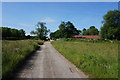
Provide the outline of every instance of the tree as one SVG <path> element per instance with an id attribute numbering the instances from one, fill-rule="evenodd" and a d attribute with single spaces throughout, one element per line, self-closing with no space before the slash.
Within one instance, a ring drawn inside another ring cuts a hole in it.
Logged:
<path id="1" fill-rule="evenodd" d="M 75 35 L 78 35 L 82 32 L 81 31 L 76 29 L 74 25 L 69 21 L 67 22 L 61 22 L 61 24 L 59 26 L 59 30 L 55 31 L 55 32 L 50 34 L 51 37 L 60 38 L 70 38 Z"/>
<path id="2" fill-rule="evenodd" d="M 116 10 L 112 11 L 110 11 L 105 15 L 103 17 L 104 21 L 102 21 L 103 25 L 103 27 L 101 27 L 101 33 L 100 31 L 101 38 L 106 39 L 116 39 L 120 40 L 120 11 Z"/>
<path id="3" fill-rule="evenodd" d="M 21 39 L 24 39 L 25 37 L 25 31 L 22 29 L 19 30 L 19 31 Z"/>
<path id="4" fill-rule="evenodd" d="M 58 31 L 55 31 L 55 38 L 61 38 L 61 34 L 60 30 L 56 30 Z"/>
<path id="5" fill-rule="evenodd" d="M 37 26 L 36 31 L 31 31 L 31 34 L 36 34 L 40 40 L 41 38 L 42 40 L 46 38 L 48 32 L 49 32 L 51 31 L 46 29 L 48 28 L 44 25 L 47 23 L 42 22 L 38 22 L 36 26 Z"/>
<path id="6" fill-rule="evenodd" d="M 89 35 L 98 35 L 99 33 L 98 29 L 96 28 L 94 27 L 96 26 L 91 26 L 88 31 L 89 33 Z"/>
<path id="7" fill-rule="evenodd" d="M 63 20 L 59 26 L 59 38 L 64 38 L 66 33 L 66 25 L 64 21 Z"/>
<path id="8" fill-rule="evenodd" d="M 53 33 L 50 33 L 50 35 L 51 39 L 55 38 L 55 33 L 51 32 Z"/>
<path id="9" fill-rule="evenodd" d="M 82 34 L 82 35 L 86 35 L 86 29 L 84 27 Z"/>
<path id="10" fill-rule="evenodd" d="M 66 38 L 70 38 L 75 35 L 79 35 L 79 32 L 75 27 L 69 20 L 66 24 L 66 28 L 67 36 Z"/>
<path id="11" fill-rule="evenodd" d="M 83 35 L 98 35 L 99 33 L 98 29 L 96 28 L 94 27 L 96 26 L 91 26 L 90 28 L 86 30 L 84 27 L 82 34 Z"/>

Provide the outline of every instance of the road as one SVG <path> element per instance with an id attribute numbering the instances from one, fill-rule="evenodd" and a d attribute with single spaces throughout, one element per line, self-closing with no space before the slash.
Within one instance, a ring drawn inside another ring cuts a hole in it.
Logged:
<path id="1" fill-rule="evenodd" d="M 70 62 L 66 59 L 52 46 L 50 42 L 45 42 L 44 45 L 41 45 L 41 48 L 34 53 L 33 54 L 32 56 L 20 70 L 20 72 L 19 70 L 16 74 L 16 78 L 87 78 L 87 77 L 83 72 L 78 69 Z"/>

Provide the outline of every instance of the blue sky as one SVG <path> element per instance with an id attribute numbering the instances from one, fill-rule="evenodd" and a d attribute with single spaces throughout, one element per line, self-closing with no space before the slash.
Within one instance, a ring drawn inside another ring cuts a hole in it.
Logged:
<path id="1" fill-rule="evenodd" d="M 19 29 L 24 29 L 27 35 L 28 33 L 29 35 L 30 31 L 35 30 L 35 25 L 36 25 L 38 21 L 46 22 L 46 24 L 47 28 L 51 30 L 51 32 L 53 32 L 57 30 L 59 25 L 60 25 L 61 21 L 71 21 L 74 25 L 76 28 L 81 30 L 84 28 L 88 29 L 90 26 L 94 26 L 98 28 L 100 31 L 100 28 L 102 25 L 101 21 L 103 20 L 103 16 L 110 10 L 113 10 L 118 9 L 118 3 L 116 2 L 44 2 L 46 3 L 40 2 L 3 2 L 2 5 L 2 25 L 6 27 L 9 27 Z"/>
<path id="2" fill-rule="evenodd" d="M 120 0 L 2 0 L 2 2 L 118 2 Z"/>

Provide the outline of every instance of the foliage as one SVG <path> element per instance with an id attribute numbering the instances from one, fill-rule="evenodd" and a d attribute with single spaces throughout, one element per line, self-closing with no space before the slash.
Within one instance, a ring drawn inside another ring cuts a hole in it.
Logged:
<path id="1" fill-rule="evenodd" d="M 22 61 L 26 59 L 26 57 L 27 57 L 36 49 L 39 47 L 39 43 L 40 45 L 44 43 L 43 42 L 39 40 L 21 40 L 13 41 L 3 40 L 2 43 L 2 75 L 3 79 L 6 78 L 4 79 L 9 78 L 13 75 L 13 72 L 25 61 Z"/>
<path id="2" fill-rule="evenodd" d="M 103 27 L 101 27 L 101 33 L 100 31 L 101 37 L 101 38 L 106 39 L 112 39 L 110 40 L 115 39 L 120 40 L 120 11 L 116 10 L 112 11 L 110 11 L 105 15 L 104 15 L 103 19 L 104 17 L 104 21 L 102 21 L 103 25 Z"/>
<path id="3" fill-rule="evenodd" d="M 74 35 L 79 35 L 81 31 L 76 29 L 74 25 L 69 21 L 67 22 L 61 22 L 61 24 L 59 26 L 59 30 L 55 31 L 55 32 L 50 34 L 50 37 L 55 38 L 69 38 L 73 36 Z"/>
<path id="4" fill-rule="evenodd" d="M 36 31 L 31 31 L 31 34 L 36 34 L 39 39 L 44 40 L 46 37 L 48 32 L 49 32 L 51 31 L 46 29 L 48 28 L 44 25 L 47 23 L 39 22 L 38 22 L 36 26 L 37 26 Z"/>
<path id="5" fill-rule="evenodd" d="M 84 27 L 82 34 L 83 35 L 98 35 L 99 33 L 98 29 L 96 28 L 94 27 L 96 26 L 91 26 L 90 28 L 86 30 Z"/>
<path id="6" fill-rule="evenodd" d="M 79 41 L 78 39 L 78 41 L 74 40 L 75 41 L 55 41 L 51 42 L 54 47 L 64 56 L 70 61 L 74 64 L 84 72 L 92 78 L 118 78 L 118 43 L 102 42 L 83 41 Z"/>
<path id="7" fill-rule="evenodd" d="M 17 30 L 18 29 L 13 29 L 6 27 L 0 27 L 0 28 L 2 31 L 2 39 L 15 40 L 21 39 L 25 39 L 25 31 L 23 29 Z"/>

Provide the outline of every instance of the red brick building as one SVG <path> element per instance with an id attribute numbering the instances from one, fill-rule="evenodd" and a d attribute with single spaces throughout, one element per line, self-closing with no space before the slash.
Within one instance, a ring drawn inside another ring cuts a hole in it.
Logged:
<path id="1" fill-rule="evenodd" d="M 100 39 L 100 36 L 96 35 L 76 35 L 72 37 L 75 38 L 80 38 L 93 39 Z"/>

